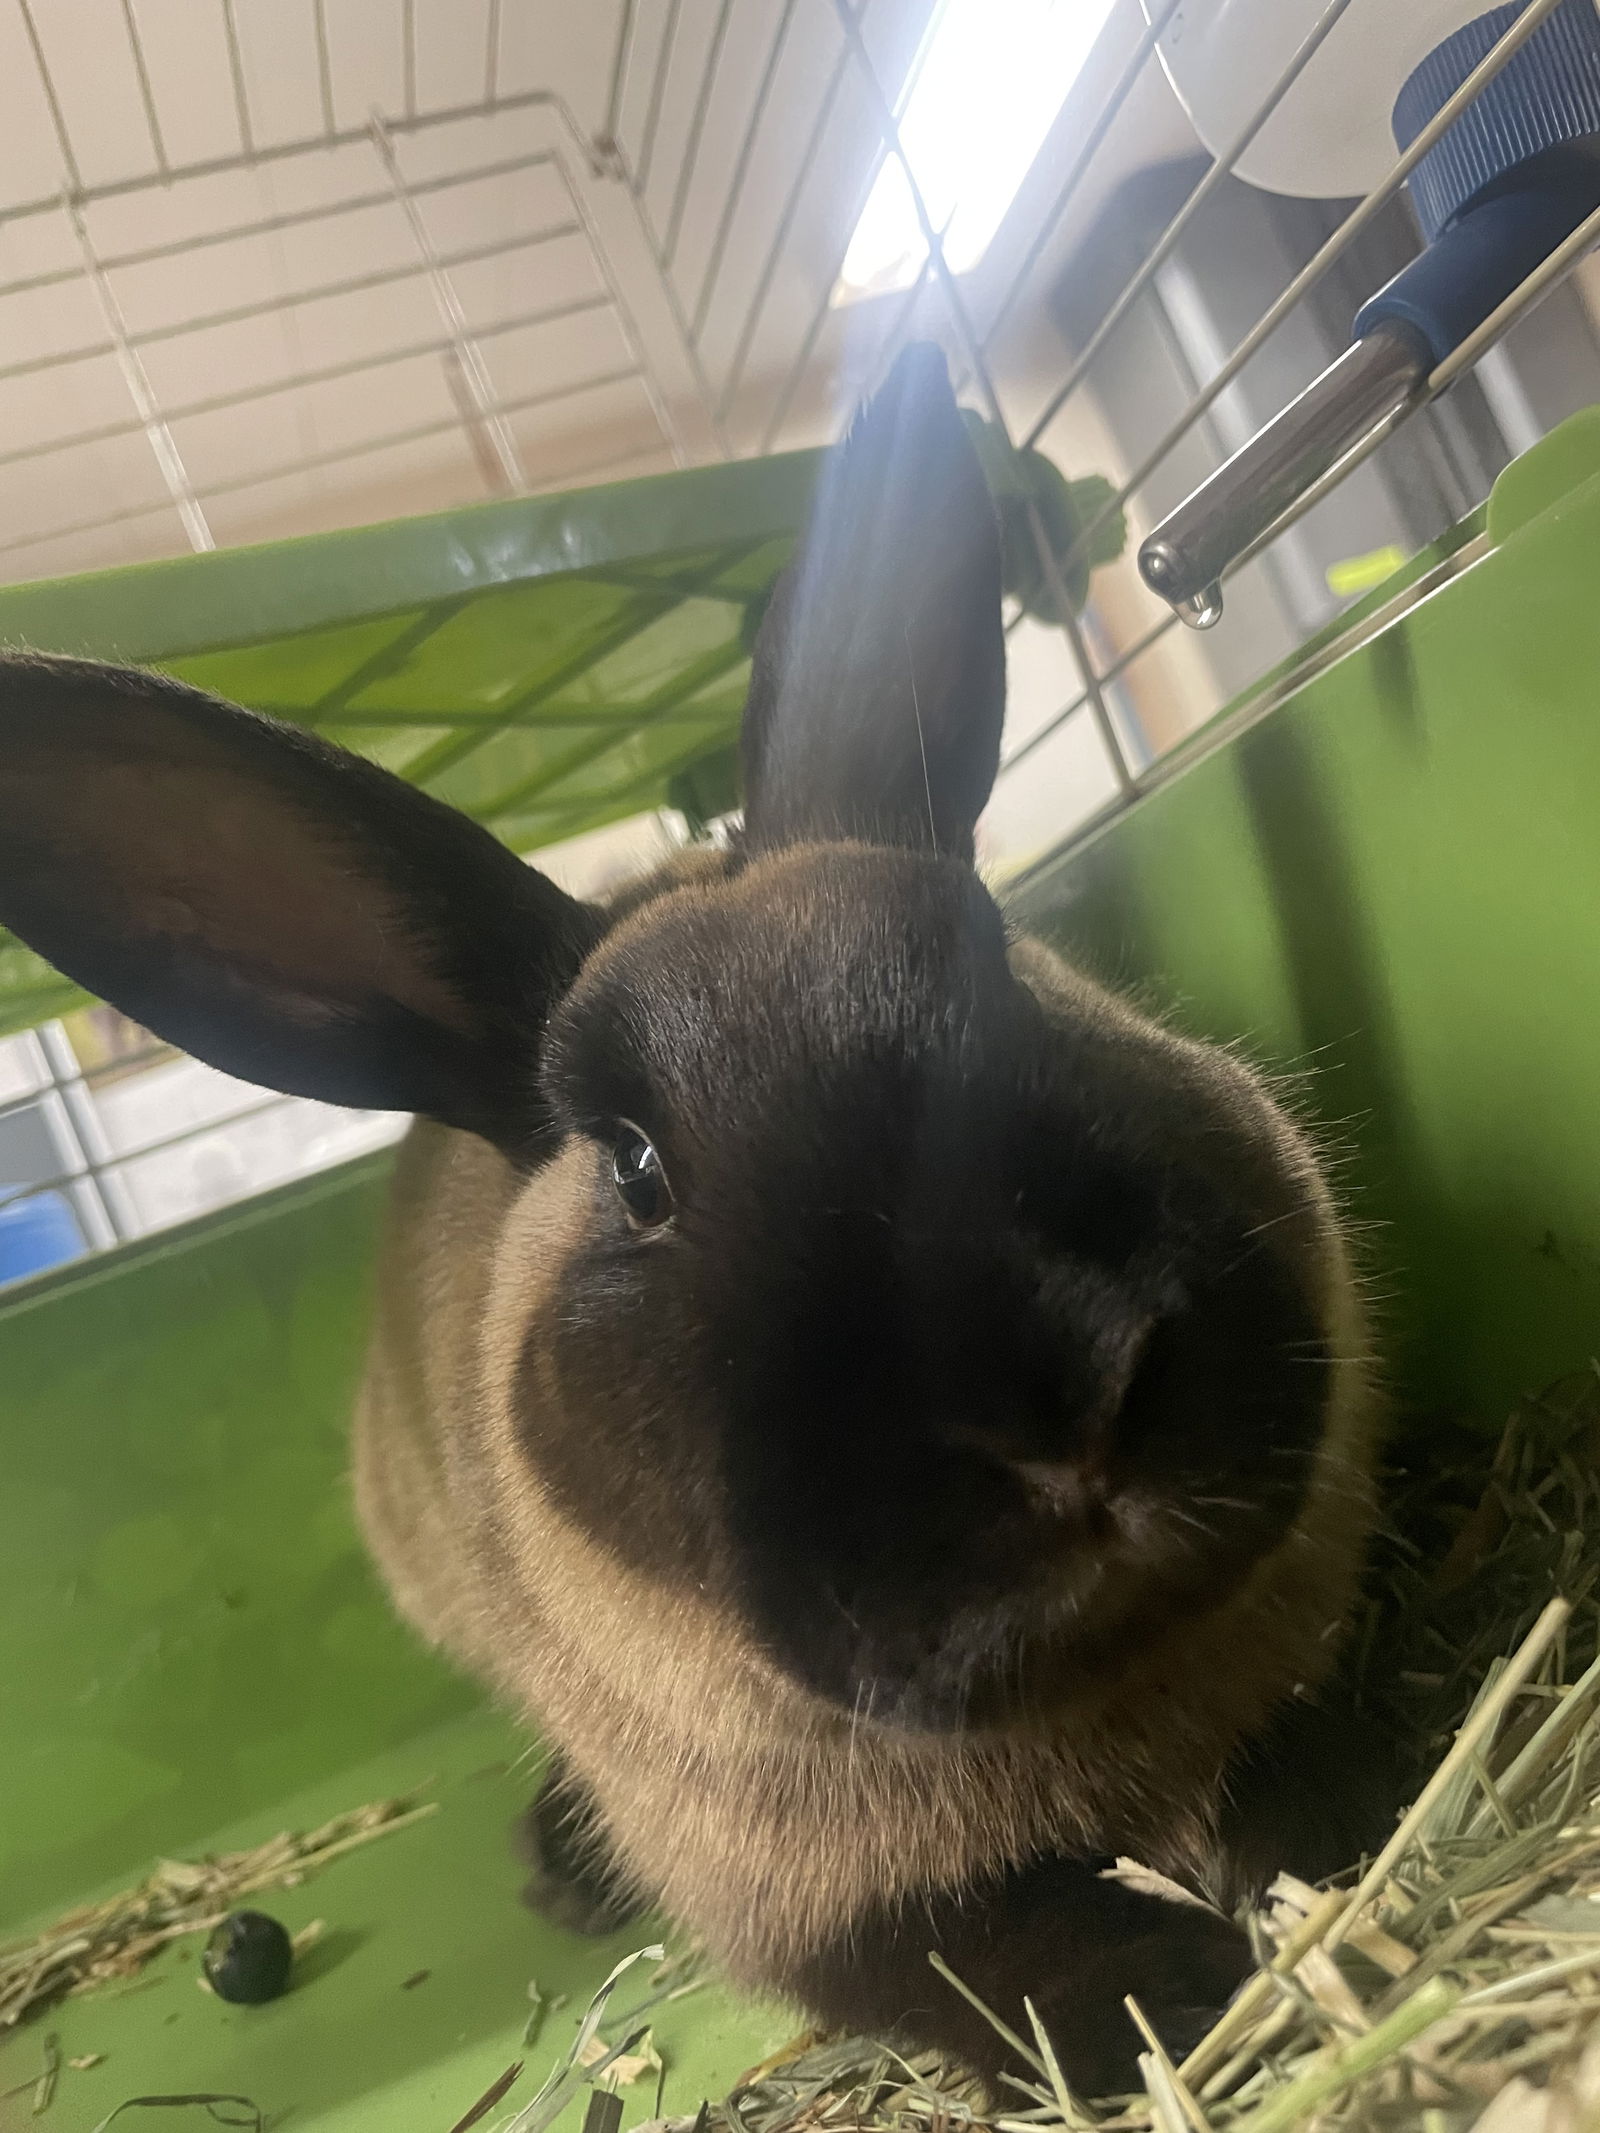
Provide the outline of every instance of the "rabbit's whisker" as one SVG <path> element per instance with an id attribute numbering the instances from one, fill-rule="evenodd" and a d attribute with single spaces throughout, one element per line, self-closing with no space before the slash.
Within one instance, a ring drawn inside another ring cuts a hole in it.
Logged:
<path id="1" fill-rule="evenodd" d="M 938 837 L 932 796 L 926 744 L 917 685 L 914 654 L 909 624 L 905 632 L 914 719 L 922 767 L 928 814 L 930 838 L 934 856 L 938 857 Z"/>

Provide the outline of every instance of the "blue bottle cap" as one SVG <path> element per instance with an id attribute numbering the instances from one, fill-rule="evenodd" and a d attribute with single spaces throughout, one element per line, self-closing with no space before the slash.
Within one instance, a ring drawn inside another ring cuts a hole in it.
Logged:
<path id="1" fill-rule="evenodd" d="M 1563 0 L 1419 163 L 1408 184 L 1428 244 L 1486 189 L 1544 150 L 1600 134 L 1600 17 L 1593 0 Z M 1434 49 L 1407 78 L 1395 102 L 1391 123 L 1398 146 L 1405 151 L 1523 12 L 1528 0 L 1514 0 L 1480 15 Z"/>

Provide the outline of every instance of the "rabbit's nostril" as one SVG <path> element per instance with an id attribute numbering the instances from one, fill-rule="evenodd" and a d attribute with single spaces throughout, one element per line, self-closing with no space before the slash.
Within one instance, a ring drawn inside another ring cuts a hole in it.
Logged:
<path id="1" fill-rule="evenodd" d="M 1076 1531 L 1081 1539 L 1092 1540 L 1104 1532 L 1107 1522 L 1105 1495 L 1099 1468 L 1092 1459 L 1079 1458 L 1049 1460 L 1021 1459 L 1010 1462 L 1012 1472 L 1025 1488 L 1031 1508 Z"/>
<path id="2" fill-rule="evenodd" d="M 936 1434 L 950 1449 L 978 1452 L 1017 1471 L 1032 1485 L 1044 1473 L 1074 1470 L 1090 1480 L 1116 1447 L 1130 1390 L 1140 1382 L 1159 1322 L 1153 1317 L 1142 1317 L 1078 1340 L 1071 1348 L 1033 1357 L 1031 1369 L 1014 1358 L 1011 1372 L 1002 1371 L 964 1411 L 943 1416 Z"/>
<path id="3" fill-rule="evenodd" d="M 1152 1356 L 1158 1321 L 1154 1314 L 1146 1314 L 1103 1331 L 1093 1344 L 1093 1368 L 1096 1390 L 1088 1420 L 1091 1430 L 1102 1439 L 1114 1433 L 1130 1392 Z"/>
<path id="4" fill-rule="evenodd" d="M 1135 1450 L 1164 1411 L 1170 1408 L 1182 1339 L 1177 1319 L 1155 1316 L 1142 1327 L 1137 1345 L 1126 1357 L 1121 1375 L 1117 1407 L 1111 1430 L 1111 1439 L 1121 1451 Z"/>

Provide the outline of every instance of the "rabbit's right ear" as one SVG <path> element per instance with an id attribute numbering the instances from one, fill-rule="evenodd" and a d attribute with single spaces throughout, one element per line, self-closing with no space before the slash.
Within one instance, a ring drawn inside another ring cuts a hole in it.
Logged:
<path id="1" fill-rule="evenodd" d="M 886 383 L 824 465 L 807 532 L 762 622 L 742 735 L 747 840 L 756 849 L 843 837 L 972 857 L 974 829 L 996 775 L 1005 696 L 1000 537 L 988 489 L 938 348 L 917 344 L 903 351 Z"/>
<path id="2" fill-rule="evenodd" d="M 0 656 L 0 922 L 78 983 L 201 1060 L 274 1089 L 364 1108 L 416 1111 L 481 1135 L 517 1156 L 538 1142 L 537 1054 L 547 1013 L 604 927 L 599 914 L 566 896 L 465 817 L 361 758 L 154 674 L 61 659 Z"/>

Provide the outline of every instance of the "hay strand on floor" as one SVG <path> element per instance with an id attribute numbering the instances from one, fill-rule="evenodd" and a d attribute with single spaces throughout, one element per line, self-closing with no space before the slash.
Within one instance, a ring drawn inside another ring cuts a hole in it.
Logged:
<path id="1" fill-rule="evenodd" d="M 0 2033 L 65 1997 L 133 1976 L 173 1940 L 211 1930 L 246 1897 L 271 1889 L 294 1887 L 338 1858 L 413 1825 L 437 1811 L 435 1805 L 393 1800 L 374 1803 L 340 1816 L 311 1832 L 282 1834 L 251 1850 L 195 1861 L 163 1860 L 144 1882 L 101 1903 L 74 1911 L 28 1939 L 0 1945 Z"/>

